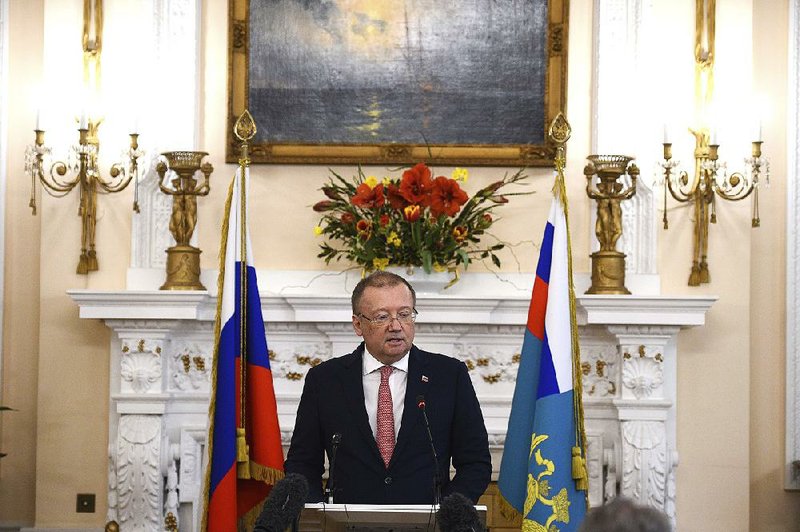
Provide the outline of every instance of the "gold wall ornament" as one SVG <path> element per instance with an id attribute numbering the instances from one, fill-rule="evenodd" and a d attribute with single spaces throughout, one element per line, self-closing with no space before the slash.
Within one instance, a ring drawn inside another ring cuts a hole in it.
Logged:
<path id="1" fill-rule="evenodd" d="M 595 232 L 601 248 L 590 255 L 592 264 L 592 284 L 586 294 L 630 294 L 625 285 L 625 254 L 616 250 L 617 243 L 622 234 L 622 215 L 620 201 L 631 198 L 635 194 L 637 179 L 640 172 L 632 157 L 621 155 L 591 155 L 586 158 L 590 161 L 583 170 L 587 181 L 586 190 L 589 197 L 597 201 L 597 215 Z M 618 180 L 625 175 L 629 176 L 631 181 L 629 186 Z"/>
<path id="2" fill-rule="evenodd" d="M 31 181 L 31 193 L 29 203 L 33 215 L 37 215 L 37 181 L 48 195 L 55 197 L 67 196 L 76 187 L 79 191 L 79 203 L 78 214 L 81 218 L 81 251 L 76 273 L 83 274 L 98 270 L 98 261 L 95 246 L 95 232 L 97 220 L 97 193 L 115 193 L 124 190 L 133 179 L 136 183 L 136 189 L 134 193 L 133 210 L 139 212 L 137 199 L 139 174 L 139 161 L 144 154 L 138 145 L 138 132 L 131 132 L 129 145 L 124 161 L 113 163 L 109 171 L 109 178 L 101 177 L 98 159 L 100 148 L 98 137 L 98 130 L 103 118 L 88 115 L 86 108 L 81 111 L 78 128 L 78 144 L 71 146 L 66 161 L 49 161 L 53 149 L 45 145 L 45 133 L 40 123 L 40 113 L 37 112 L 34 144 L 27 146 L 25 156 L 25 171 Z M 103 9 L 101 0 L 84 0 L 84 15 L 82 40 L 84 87 L 88 94 L 96 97 L 100 86 L 100 60 L 102 48 Z"/>
<path id="3" fill-rule="evenodd" d="M 201 250 L 191 245 L 190 241 L 197 223 L 197 197 L 209 195 L 210 187 L 210 175 L 213 171 L 212 165 L 201 160 L 209 153 L 196 151 L 175 151 L 162 153 L 163 158 L 156 166 L 160 190 L 173 198 L 172 212 L 168 228 L 177 244 L 167 249 L 166 282 L 161 286 L 160 290 L 206 290 L 200 281 L 200 258 Z M 201 183 L 194 177 L 199 171 L 204 176 Z"/>
<path id="4" fill-rule="evenodd" d="M 658 184 L 664 186 L 663 213 L 663 228 L 668 230 L 667 201 L 668 195 L 678 202 L 692 205 L 693 229 L 693 253 L 691 270 L 688 282 L 688 286 L 698 286 L 711 280 L 707 260 L 709 232 L 709 224 L 716 224 L 716 199 L 739 201 L 753 195 L 751 225 L 754 229 L 760 225 L 758 198 L 759 187 L 763 183 L 769 184 L 769 162 L 762 154 L 761 126 L 759 122 L 751 149 L 751 157 L 745 158 L 745 171 L 728 173 L 726 163 L 720 161 L 718 155 L 720 145 L 715 131 L 708 126 L 708 112 L 713 103 L 715 49 L 715 24 L 716 0 L 697 0 L 695 16 L 696 27 L 695 38 L 695 104 L 700 127 L 688 129 L 695 139 L 694 162 L 694 174 L 680 169 L 680 162 L 672 159 L 672 145 L 667 126 L 664 127 L 662 171 Z"/>

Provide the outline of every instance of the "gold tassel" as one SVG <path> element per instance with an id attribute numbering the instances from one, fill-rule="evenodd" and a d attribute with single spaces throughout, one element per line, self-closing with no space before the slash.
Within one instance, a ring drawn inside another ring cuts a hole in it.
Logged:
<path id="1" fill-rule="evenodd" d="M 244 479 L 251 479 L 249 463 L 249 448 L 246 441 L 245 430 L 243 427 L 237 427 L 237 478 Z"/>
<path id="2" fill-rule="evenodd" d="M 576 482 L 576 489 L 582 491 L 588 491 L 588 482 L 585 459 L 581 456 L 581 447 L 574 446 L 576 447 L 572 447 L 572 474 L 573 478 Z"/>

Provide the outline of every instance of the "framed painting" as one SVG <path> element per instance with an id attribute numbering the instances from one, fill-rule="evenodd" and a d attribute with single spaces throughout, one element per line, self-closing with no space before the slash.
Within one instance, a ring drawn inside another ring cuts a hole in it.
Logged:
<path id="1" fill-rule="evenodd" d="M 556 151 L 546 136 L 549 124 L 566 105 L 568 0 L 241 0 L 229 0 L 229 72 L 227 161 L 237 162 L 240 144 L 232 132 L 236 119 L 247 108 L 256 122 L 257 132 L 249 145 L 252 163 L 357 164 L 404 164 L 420 162 L 443 165 L 550 166 Z"/>

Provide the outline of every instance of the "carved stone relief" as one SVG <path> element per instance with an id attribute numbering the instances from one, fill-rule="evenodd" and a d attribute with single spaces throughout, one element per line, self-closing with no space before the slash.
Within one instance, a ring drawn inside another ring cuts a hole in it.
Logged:
<path id="1" fill-rule="evenodd" d="M 116 475 L 117 479 L 117 511 L 118 521 L 121 530 L 159 530 L 162 522 L 162 475 L 160 469 L 160 447 L 162 436 L 162 416 L 150 415 L 124 415 L 120 417 L 117 442 Z"/>
<path id="2" fill-rule="evenodd" d="M 161 381 L 161 362 L 162 344 L 157 341 L 141 339 L 135 340 L 127 339 L 122 341 L 120 365 L 121 391 L 125 393 L 157 393 L 161 391 L 159 386 L 152 386 Z"/>

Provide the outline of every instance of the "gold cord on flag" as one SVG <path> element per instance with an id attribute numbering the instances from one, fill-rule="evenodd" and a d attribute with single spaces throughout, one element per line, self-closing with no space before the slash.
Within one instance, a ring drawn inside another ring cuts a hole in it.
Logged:
<path id="1" fill-rule="evenodd" d="M 573 371 L 573 411 L 575 418 L 575 440 L 572 449 L 572 476 L 576 483 L 576 490 L 588 492 L 588 477 L 584 452 L 586 448 L 582 399 L 582 379 L 574 287 L 572 281 L 573 277 L 571 243 L 569 227 L 568 203 L 566 191 L 564 172 L 566 163 L 565 150 L 565 145 L 571 134 L 571 129 L 563 113 L 559 113 L 553 121 L 549 129 L 549 137 L 556 145 L 556 156 L 554 161 L 555 171 L 555 182 L 553 188 L 554 195 L 561 201 L 565 219 L 567 238 L 567 262 L 569 283 L 568 287 L 569 293 L 570 321 Z M 586 503 L 588 507 L 588 497 Z"/>
<path id="2" fill-rule="evenodd" d="M 205 476 L 203 490 L 203 510 L 201 526 L 201 531 L 205 532 L 208 527 L 208 508 L 210 495 L 211 475 L 211 462 L 213 455 L 214 442 L 212 436 L 215 428 L 216 396 L 216 386 L 218 374 L 219 342 L 216 341 L 214 348 L 211 378 L 212 387 L 210 400 L 208 421 L 209 425 L 207 447 L 208 465 L 205 469 Z M 219 271 L 217 281 L 217 300 L 214 330 L 214 338 L 219 340 L 221 329 L 221 318 L 222 296 L 224 284 L 226 255 L 228 230 L 230 221 L 230 212 L 233 195 L 234 181 L 229 186 L 224 212 L 219 259 Z"/>
<path id="3" fill-rule="evenodd" d="M 247 420 L 246 404 L 247 390 L 247 303 L 248 277 L 247 270 L 246 193 L 246 170 L 249 166 L 248 141 L 256 134 L 256 126 L 249 111 L 245 110 L 243 114 L 237 119 L 234 129 L 234 134 L 242 142 L 239 163 L 240 191 L 239 247 L 240 275 L 239 313 L 240 319 L 239 349 L 240 361 L 240 422 L 237 428 L 237 478 L 251 479 L 249 452 L 246 430 Z"/>

